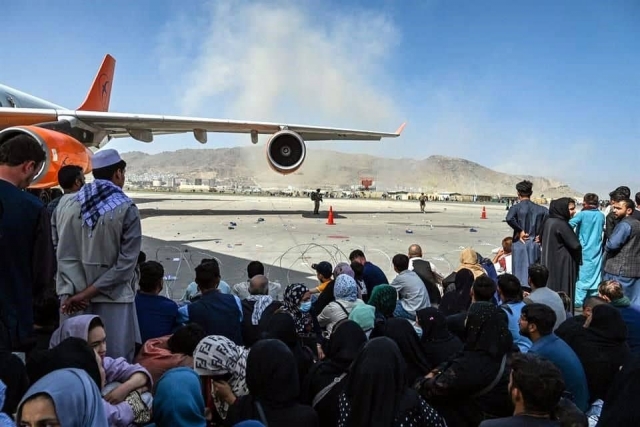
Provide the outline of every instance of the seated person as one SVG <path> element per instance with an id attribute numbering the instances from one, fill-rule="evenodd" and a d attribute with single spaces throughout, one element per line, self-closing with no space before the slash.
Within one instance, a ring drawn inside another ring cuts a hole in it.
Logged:
<path id="1" fill-rule="evenodd" d="M 332 280 L 333 268 L 331 264 L 327 261 L 323 261 L 317 264 L 312 264 L 312 269 L 316 270 L 316 276 L 320 284 L 316 287 L 309 290 L 309 294 L 318 294 L 324 291 Z"/>
<path id="2" fill-rule="evenodd" d="M 193 367 L 194 363 L 192 355 L 197 345 L 206 335 L 203 328 L 193 322 L 177 329 L 173 335 L 156 338 L 146 341 L 135 361 L 146 369 L 151 375 L 155 384 L 165 372 L 176 367 Z"/>
<path id="3" fill-rule="evenodd" d="M 187 287 L 183 295 L 179 301 L 182 305 L 195 301 L 201 297 L 201 294 L 195 281 L 192 281 Z M 231 289 L 229 285 L 223 280 L 221 280 L 218 286 L 219 293 L 227 294 L 231 294 Z M 219 264 L 217 260 L 212 258 L 213 259 L 203 259 L 200 264 L 201 265 L 205 263 L 212 262 L 216 263 L 219 267 Z"/>
<path id="4" fill-rule="evenodd" d="M 133 391 L 146 388 L 150 389 L 153 383 L 151 376 L 146 369 L 137 364 L 130 364 L 122 357 L 115 359 L 106 356 L 107 349 L 105 328 L 99 316 L 93 315 L 78 315 L 65 320 L 53 334 L 50 343 L 50 349 L 56 346 L 63 340 L 70 337 L 80 338 L 87 341 L 91 347 L 95 350 L 101 359 L 106 376 L 106 385 L 102 392 L 106 400 L 113 404 L 117 404 L 123 402 L 126 396 Z M 144 393 L 143 398 L 150 407 L 152 399 L 150 393 Z"/>
<path id="5" fill-rule="evenodd" d="M 252 346 L 255 342 L 259 340 L 261 331 L 260 322 L 264 319 L 273 315 L 282 305 L 282 303 L 273 299 L 268 293 L 269 287 L 269 281 L 267 277 L 263 275 L 255 275 L 250 280 L 249 289 L 250 295 L 242 301 L 243 316 L 242 327 L 242 333 L 244 345 L 248 348 Z"/>
<path id="6" fill-rule="evenodd" d="M 178 313 L 178 305 L 173 301 L 159 294 L 163 288 L 163 284 L 164 270 L 161 264 L 155 261 L 147 261 L 140 266 L 140 274 L 139 289 L 135 298 L 136 311 L 137 315 L 141 338 L 143 343 L 150 339 L 159 337 L 171 334 L 178 325 L 177 321 Z"/>
<path id="7" fill-rule="evenodd" d="M 119 391 L 113 390 L 110 394 L 106 386 L 107 376 L 100 356 L 85 340 L 79 337 L 68 337 L 55 346 L 48 350 L 34 352 L 28 360 L 26 366 L 27 372 L 32 383 L 36 382 L 50 373 L 61 369 L 72 368 L 84 370 L 95 383 L 103 396 L 102 407 L 111 426 L 125 427 L 137 422 L 145 422 L 150 419 L 151 397 L 150 393 L 145 392 L 141 394 L 147 382 L 146 376 L 143 385 L 139 387 L 132 382 L 125 387 L 120 387 Z M 114 371 L 111 364 L 110 371 Z"/>
<path id="8" fill-rule="evenodd" d="M 249 288 L 249 282 L 255 275 L 265 275 L 265 266 L 259 261 L 251 261 L 247 266 L 247 280 L 236 284 L 232 288 L 232 293 L 242 300 L 246 299 L 250 295 Z M 283 301 L 283 289 L 281 283 L 270 281 L 268 285 L 268 293 L 274 300 Z"/>
<path id="9" fill-rule="evenodd" d="M 507 274 L 512 274 L 512 245 L 513 241 L 512 237 L 505 237 L 502 241 L 502 247 L 496 251 L 496 253 L 492 261 L 495 269 L 498 275 Z"/>
<path id="10" fill-rule="evenodd" d="M 179 308 L 179 316 L 178 321 L 183 324 L 193 322 L 199 324 L 205 331 L 207 335 L 220 335 L 229 339 L 238 345 L 242 345 L 242 337 L 241 326 L 243 318 L 242 305 L 238 297 L 221 293 L 217 289 L 220 282 L 220 270 L 217 262 L 204 262 L 195 268 L 196 276 L 196 282 L 202 295 L 197 301 Z"/>

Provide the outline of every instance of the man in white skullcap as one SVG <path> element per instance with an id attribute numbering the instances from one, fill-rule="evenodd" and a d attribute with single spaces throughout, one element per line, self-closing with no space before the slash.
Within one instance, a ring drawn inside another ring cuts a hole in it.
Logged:
<path id="1" fill-rule="evenodd" d="M 135 270 L 141 247 L 141 224 L 138 209 L 123 191 L 126 164 L 117 151 L 112 149 L 97 151 L 92 159 L 94 181 L 83 186 L 77 193 L 63 196 L 58 206 L 52 226 L 58 264 L 56 288 L 61 301 L 62 320 L 80 314 L 92 314 L 100 316 L 108 335 L 107 356 L 115 358 L 123 357 L 132 362 L 135 351 L 135 344 L 141 342 L 135 307 Z"/>

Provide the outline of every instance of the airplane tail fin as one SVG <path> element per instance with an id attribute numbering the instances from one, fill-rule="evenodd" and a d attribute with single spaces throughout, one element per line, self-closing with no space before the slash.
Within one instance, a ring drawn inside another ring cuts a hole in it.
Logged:
<path id="1" fill-rule="evenodd" d="M 85 111 L 90 111 L 105 112 L 109 110 L 110 98 L 116 61 L 112 56 L 107 54 L 104 59 L 101 66 L 85 99 L 81 106 L 76 110 Z"/>

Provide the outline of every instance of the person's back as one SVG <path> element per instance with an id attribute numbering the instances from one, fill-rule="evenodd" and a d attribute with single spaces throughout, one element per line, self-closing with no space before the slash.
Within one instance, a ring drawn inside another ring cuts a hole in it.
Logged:
<path id="1" fill-rule="evenodd" d="M 234 296 L 220 293 L 214 290 L 203 294 L 199 300 L 192 303 L 187 306 L 190 320 L 202 327 L 208 335 L 220 335 L 229 339 L 238 345 L 242 345 L 241 325 L 240 321 L 242 314 Z"/>
<path id="2" fill-rule="evenodd" d="M 260 336 L 261 332 L 260 323 L 260 319 L 266 319 L 274 314 L 282 306 L 281 302 L 275 300 L 265 307 L 263 307 L 255 324 L 254 325 L 253 316 L 259 301 L 244 299 L 242 303 L 243 318 L 242 323 L 242 335 L 244 346 L 248 348 L 250 347 L 261 338 Z"/>
<path id="3" fill-rule="evenodd" d="M 439 304 L 442 297 L 439 289 L 436 283 L 436 279 L 431 267 L 431 263 L 426 260 L 415 258 L 412 262 L 413 271 L 419 276 L 427 289 L 429 298 L 431 304 Z"/>
<path id="4" fill-rule="evenodd" d="M 33 295 L 42 291 L 52 281 L 54 263 L 49 218 L 44 205 L 34 196 L 22 190 L 28 187 L 39 170 L 40 165 L 45 161 L 45 153 L 37 143 L 25 136 L 19 135 L 7 140 L 0 148 L 0 259 L 0 322 L 0 349 L 17 351 L 23 345 L 29 345 L 33 331 Z"/>
<path id="5" fill-rule="evenodd" d="M 415 314 L 416 311 L 430 306 L 429 294 L 420 277 L 414 272 L 409 270 L 406 270 L 402 272 L 393 280 L 391 285 L 397 289 L 399 294 L 399 300 L 403 307 L 407 312 Z"/>

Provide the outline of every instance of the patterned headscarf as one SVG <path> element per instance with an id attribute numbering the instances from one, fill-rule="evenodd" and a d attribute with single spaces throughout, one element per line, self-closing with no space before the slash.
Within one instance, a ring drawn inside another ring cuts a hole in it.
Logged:
<path id="1" fill-rule="evenodd" d="M 336 300 L 342 300 L 350 302 L 356 302 L 358 295 L 358 288 L 357 284 L 353 278 L 345 274 L 343 274 L 338 276 L 335 280 L 334 291 L 334 296 Z"/>
<path id="2" fill-rule="evenodd" d="M 303 334 L 308 333 L 312 327 L 312 319 L 310 313 L 304 313 L 299 308 L 303 295 L 308 292 L 308 288 L 303 283 L 295 283 L 290 285 L 285 289 L 284 293 L 283 310 L 290 314 L 294 318 L 297 334 Z"/>
<path id="3" fill-rule="evenodd" d="M 274 301 L 272 297 L 268 295 L 251 295 L 245 299 L 248 301 L 255 301 L 255 303 L 252 315 L 252 325 L 258 325 L 263 313 L 268 306 Z"/>
<path id="4" fill-rule="evenodd" d="M 194 353 L 194 369 L 200 375 L 204 376 L 230 374 L 232 375 L 228 382 L 235 396 L 238 397 L 248 395 L 249 391 L 246 384 L 246 363 L 249 350 L 237 345 L 225 337 L 213 335 L 204 338 L 198 345 Z M 214 403 L 219 414 L 222 419 L 226 419 L 227 414 L 229 407 L 227 403 L 214 396 Z"/>
<path id="5" fill-rule="evenodd" d="M 382 284 L 374 287 L 371 295 L 368 301 L 368 304 L 373 306 L 386 317 L 392 317 L 396 307 L 398 296 L 395 288 L 386 284 Z"/>
<path id="6" fill-rule="evenodd" d="M 132 204 L 130 197 L 126 196 L 122 189 L 111 182 L 107 180 L 98 179 L 91 183 L 85 184 L 75 197 L 80 204 L 81 215 L 84 224 L 93 230 L 97 224 L 99 219 L 106 214 L 113 211 L 120 206 L 124 204 Z"/>

